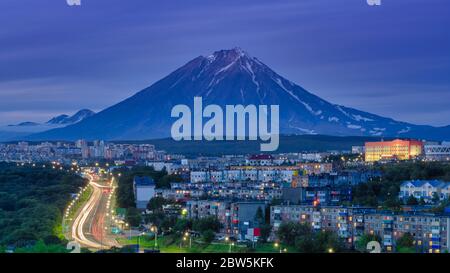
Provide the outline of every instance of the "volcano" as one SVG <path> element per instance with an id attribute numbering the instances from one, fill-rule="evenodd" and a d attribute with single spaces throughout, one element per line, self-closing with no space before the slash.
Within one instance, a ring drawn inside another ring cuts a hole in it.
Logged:
<path id="1" fill-rule="evenodd" d="M 74 140 L 78 139 L 131 140 L 142 140 L 169 137 L 171 125 L 176 120 L 170 116 L 173 105 L 182 104 L 192 106 L 194 97 L 203 97 L 203 105 L 212 104 L 223 106 L 232 104 L 253 105 L 279 105 L 280 113 L 280 133 L 285 134 L 320 134 L 340 136 L 410 137 L 439 140 L 450 138 L 450 126 L 440 127 L 416 125 L 369 113 L 329 102 L 309 92 L 300 86 L 282 77 L 262 62 L 239 48 L 220 50 L 208 56 L 199 56 L 157 82 L 127 99 L 73 125 L 28 136 L 28 140 Z"/>

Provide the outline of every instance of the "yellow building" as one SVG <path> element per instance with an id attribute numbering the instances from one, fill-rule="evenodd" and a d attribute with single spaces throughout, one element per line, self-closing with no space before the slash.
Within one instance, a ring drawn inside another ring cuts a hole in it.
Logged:
<path id="1" fill-rule="evenodd" d="M 382 160 L 398 159 L 399 160 L 408 160 L 416 157 L 422 154 L 423 150 L 423 142 L 415 140 L 403 140 L 397 139 L 392 141 L 372 142 L 365 142 L 365 162 L 372 162 Z"/>

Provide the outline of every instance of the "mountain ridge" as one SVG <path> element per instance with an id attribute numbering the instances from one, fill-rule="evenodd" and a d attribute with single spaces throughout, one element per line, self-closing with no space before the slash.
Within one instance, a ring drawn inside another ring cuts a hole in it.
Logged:
<path id="1" fill-rule="evenodd" d="M 74 115 L 70 116 L 66 114 L 63 114 L 55 117 L 46 122 L 46 124 L 73 124 L 81 121 L 95 114 L 96 113 L 91 110 L 87 109 L 82 109 L 75 113 Z"/>

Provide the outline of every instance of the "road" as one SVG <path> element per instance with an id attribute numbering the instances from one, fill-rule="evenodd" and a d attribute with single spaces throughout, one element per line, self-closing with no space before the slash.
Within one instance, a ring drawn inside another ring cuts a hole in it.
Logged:
<path id="1" fill-rule="evenodd" d="M 120 245 L 110 236 L 107 223 L 108 219 L 107 215 L 109 211 L 108 204 L 108 199 L 111 188 L 109 185 L 105 185 L 96 180 L 92 175 L 86 173 L 86 177 L 89 179 L 89 183 L 92 187 L 93 191 L 91 196 L 84 206 L 79 212 L 72 224 L 71 231 L 71 237 L 78 242 L 82 246 L 98 250 L 101 249 L 106 249 L 114 246 L 119 247 Z"/>

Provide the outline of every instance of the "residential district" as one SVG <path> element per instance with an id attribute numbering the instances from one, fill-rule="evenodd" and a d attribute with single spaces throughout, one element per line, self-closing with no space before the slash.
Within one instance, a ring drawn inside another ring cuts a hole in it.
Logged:
<path id="1" fill-rule="evenodd" d="M 157 172 L 164 171 L 172 178 L 166 186 L 158 185 L 152 175 L 133 175 L 132 183 L 135 205 L 141 215 L 151 215 L 156 209 L 151 200 L 164 200 L 163 205 L 157 208 L 167 215 L 196 220 L 214 218 L 221 224 L 215 231 L 214 240 L 224 240 L 230 242 L 254 244 L 264 237 L 264 241 L 272 243 L 282 252 L 286 251 L 279 231 L 288 223 L 303 224 L 311 228 L 312 232 L 329 231 L 336 235 L 348 250 L 355 249 L 361 237 L 378 238 L 383 252 L 398 252 L 397 243 L 407 234 L 411 239 L 414 252 L 438 253 L 450 251 L 450 210 L 447 202 L 450 198 L 450 181 L 439 179 L 406 179 L 400 182 L 398 194 L 391 200 L 400 200 L 397 210 L 364 200 L 362 205 L 356 202 L 358 186 L 383 180 L 386 174 L 380 169 L 373 166 L 388 166 L 405 162 L 415 163 L 426 162 L 450 162 L 450 142 L 427 142 L 418 140 L 398 139 L 391 141 L 367 142 L 362 146 L 349 147 L 347 151 L 340 151 L 273 154 L 233 155 L 210 157 L 202 156 L 192 157 L 160 151 L 152 144 L 129 144 L 98 141 L 55 142 L 32 143 L 22 142 L 0 144 L 0 161 L 13 162 L 20 164 L 45 164 L 49 161 L 53 167 L 67 165 L 73 168 L 90 167 L 98 173 L 101 168 L 107 173 L 121 175 L 121 170 L 132 170 L 137 167 L 151 167 Z M 114 221 L 117 233 L 126 232 L 128 225 L 125 213 L 118 213 Z M 140 230 L 155 230 L 155 223 L 141 222 Z M 183 237 L 184 241 L 196 233 L 192 232 Z"/>

